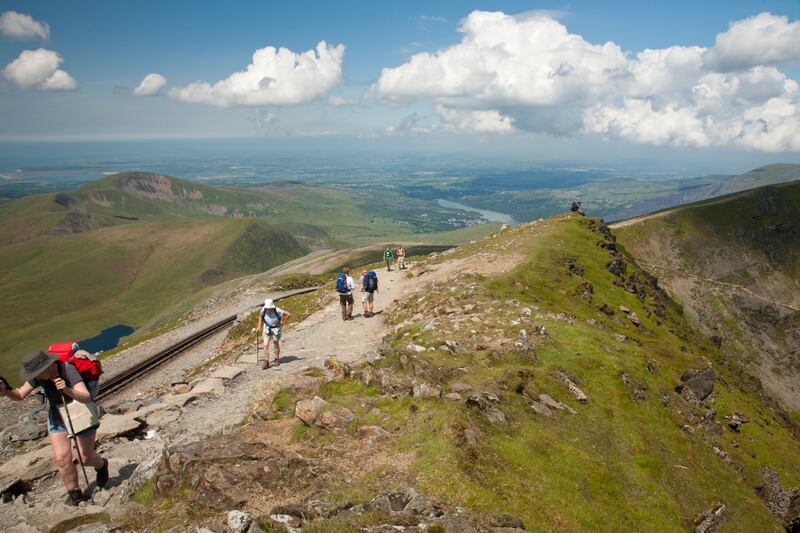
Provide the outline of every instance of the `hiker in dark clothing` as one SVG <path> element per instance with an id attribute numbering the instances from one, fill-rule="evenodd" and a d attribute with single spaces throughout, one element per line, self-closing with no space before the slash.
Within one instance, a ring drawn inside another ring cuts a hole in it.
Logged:
<path id="1" fill-rule="evenodd" d="M 68 433 L 67 422 L 63 420 L 59 411 L 65 400 L 67 404 L 74 402 L 89 404 L 92 400 L 91 395 L 77 370 L 72 365 L 57 360 L 57 356 L 40 351 L 32 351 L 25 356 L 20 373 L 23 384 L 17 388 L 11 388 L 4 380 L 0 385 L 3 395 L 11 400 L 20 401 L 25 399 L 38 388 L 42 389 L 48 403 L 48 432 L 55 462 L 62 480 L 68 491 L 67 504 L 74 506 L 88 498 L 79 488 L 77 469 L 73 463 L 72 448 Z M 95 449 L 96 426 L 77 433 L 76 438 L 78 449 L 84 465 L 96 468 L 96 485 L 102 488 L 108 483 L 108 460 L 100 456 Z"/>
<path id="2" fill-rule="evenodd" d="M 353 278 L 349 274 L 349 267 L 343 267 L 342 272 L 337 276 L 336 289 L 339 296 L 342 316 L 342 320 L 352 320 L 352 316 L 354 301 L 353 291 L 355 286 Z"/>

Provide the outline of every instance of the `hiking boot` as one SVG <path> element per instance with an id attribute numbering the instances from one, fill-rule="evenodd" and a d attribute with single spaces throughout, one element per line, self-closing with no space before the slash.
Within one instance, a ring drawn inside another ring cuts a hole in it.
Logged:
<path id="1" fill-rule="evenodd" d="M 264 370 L 269 369 L 269 363 L 266 359 L 262 364 L 262 367 L 260 367 Z"/>
<path id="2" fill-rule="evenodd" d="M 90 499 L 79 489 L 73 489 L 68 492 L 68 497 L 65 502 L 66 505 L 76 507 L 82 502 Z"/>
<path id="3" fill-rule="evenodd" d="M 99 488 L 104 488 L 108 482 L 109 478 L 109 465 L 108 460 L 104 458 L 104 462 L 102 467 L 98 469 L 95 469 L 96 473 L 96 483 Z"/>

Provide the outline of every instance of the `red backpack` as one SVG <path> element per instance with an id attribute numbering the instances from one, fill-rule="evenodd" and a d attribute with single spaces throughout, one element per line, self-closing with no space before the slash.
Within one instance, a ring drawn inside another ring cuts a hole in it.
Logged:
<path id="1" fill-rule="evenodd" d="M 46 352 L 57 355 L 59 360 L 73 365 L 77 370 L 81 376 L 84 382 L 91 382 L 98 381 L 103 372 L 101 363 L 91 354 L 83 350 L 79 350 L 79 345 L 75 342 L 52 343 Z"/>

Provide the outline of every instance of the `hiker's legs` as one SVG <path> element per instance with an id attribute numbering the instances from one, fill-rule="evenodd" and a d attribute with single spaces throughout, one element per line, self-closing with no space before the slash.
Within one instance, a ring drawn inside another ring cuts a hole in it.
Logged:
<path id="1" fill-rule="evenodd" d="M 342 320 L 347 320 L 348 313 L 347 312 L 347 296 L 343 295 L 340 295 L 340 303 L 342 316 Z"/>
<path id="2" fill-rule="evenodd" d="M 280 341 L 279 339 L 276 335 L 274 339 L 274 344 L 276 360 L 276 364 L 280 362 Z"/>
<path id="3" fill-rule="evenodd" d="M 57 467 L 61 479 L 68 491 L 74 490 L 79 488 L 77 470 L 72 461 L 72 453 L 71 444 L 67 436 L 66 431 L 54 433 L 54 432 L 49 433 L 49 438 L 53 454 L 54 461 Z"/>
<path id="4" fill-rule="evenodd" d="M 96 433 L 93 432 L 88 435 L 78 436 L 77 441 L 79 451 L 83 460 L 83 464 L 88 467 L 90 466 L 97 469 L 101 468 L 103 466 L 104 462 L 103 458 L 96 452 L 95 445 Z"/>
<path id="5" fill-rule="evenodd" d="M 352 295 L 348 296 L 347 315 L 348 318 L 352 318 L 352 315 L 354 303 L 354 299 Z"/>

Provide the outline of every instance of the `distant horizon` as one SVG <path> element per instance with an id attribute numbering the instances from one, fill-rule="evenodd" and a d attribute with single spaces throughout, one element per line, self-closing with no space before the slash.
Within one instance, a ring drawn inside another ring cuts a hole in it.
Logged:
<path id="1" fill-rule="evenodd" d="M 264 139 L 275 145 L 333 151 L 363 144 L 366 148 L 447 153 L 452 150 L 489 156 L 496 153 L 527 158 L 598 160 L 630 158 L 688 161 L 700 168 L 759 165 L 772 160 L 800 160 L 800 4 L 793 0 L 677 1 L 668 5 L 544 0 L 535 6 L 521 0 L 432 4 L 414 0 L 400 4 L 330 2 L 308 7 L 282 1 L 268 3 L 244 0 L 235 4 L 200 0 L 187 9 L 180 2 L 111 3 L 89 0 L 65 8 L 60 1 L 5 0 L 0 15 L 0 143 L 44 143 L 237 140 Z"/>

